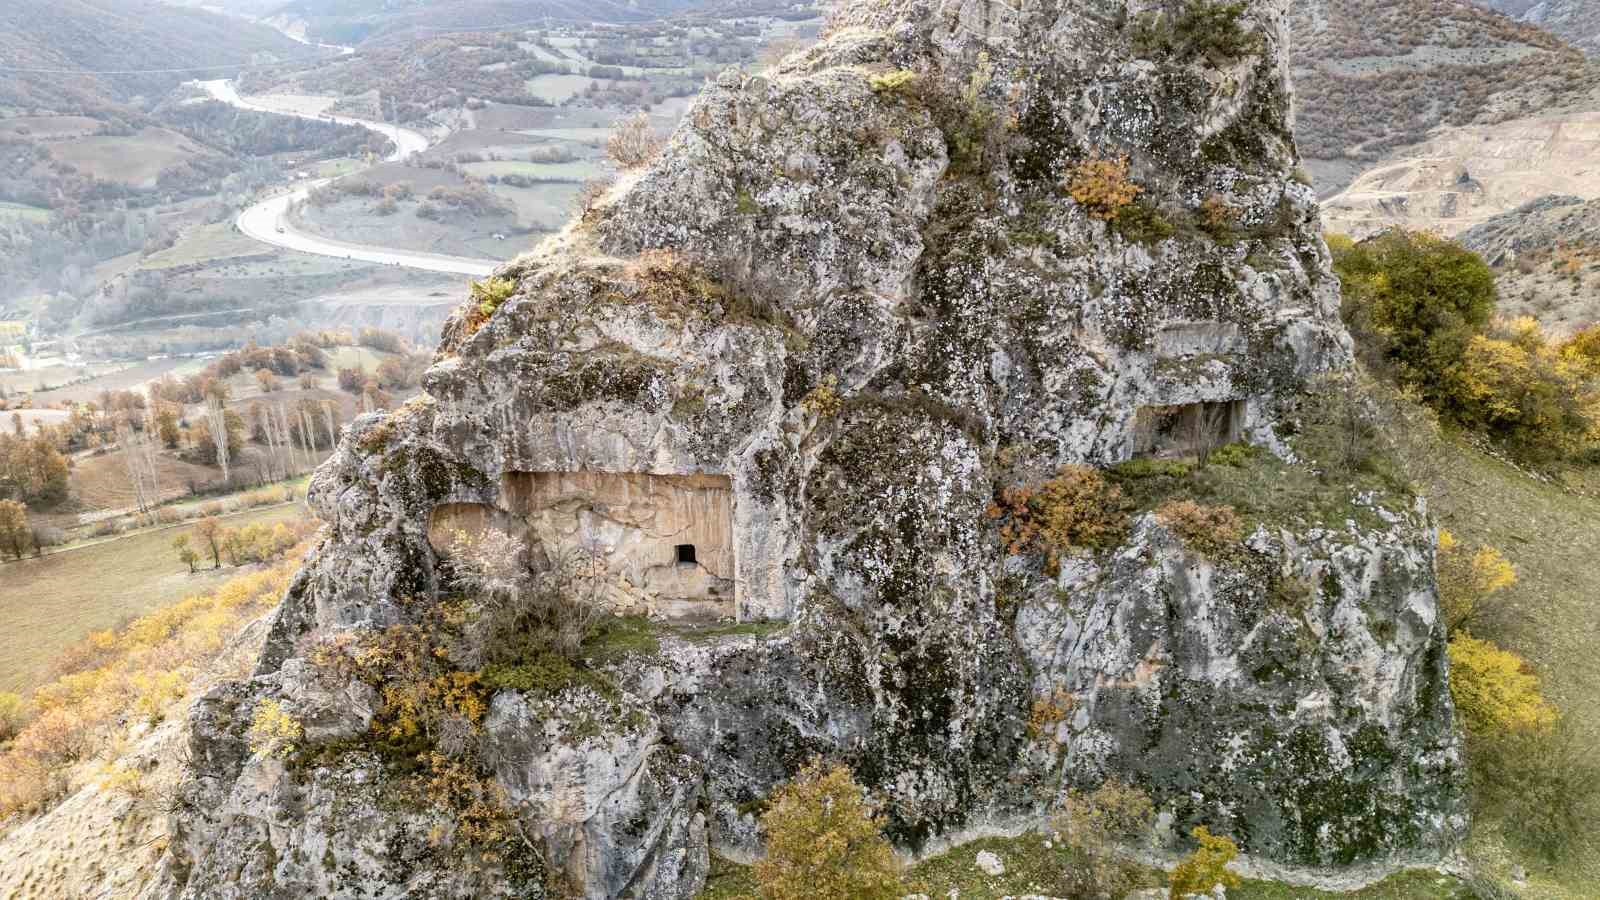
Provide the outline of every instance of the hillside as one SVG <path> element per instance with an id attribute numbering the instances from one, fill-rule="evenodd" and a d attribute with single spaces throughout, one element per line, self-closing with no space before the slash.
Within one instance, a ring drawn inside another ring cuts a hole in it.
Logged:
<path id="1" fill-rule="evenodd" d="M 1327 195 L 1345 186 L 1357 172 L 1395 149 L 1419 143 L 1437 126 L 1497 123 L 1576 103 L 1588 96 L 1600 79 L 1581 53 L 1545 31 L 1460 0 L 1315 0 L 1290 6 L 1294 40 L 1292 63 L 1297 103 L 1296 139 L 1320 193 Z"/>
<path id="2" fill-rule="evenodd" d="M 1443 128 L 1423 142 L 1397 151 L 1356 175 L 1344 189 L 1323 201 L 1323 220 L 1328 229 L 1361 237 L 1395 225 L 1454 236 L 1489 218 L 1551 194 L 1600 197 L 1600 143 L 1592 138 L 1600 123 L 1600 111 L 1544 113 L 1499 123 Z"/>
<path id="3" fill-rule="evenodd" d="M 0 79 L 0 113 L 6 109 L 94 114 L 111 111 L 136 98 L 156 99 L 180 82 L 202 73 L 165 71 L 137 74 L 69 74 L 77 72 L 122 72 L 228 66 L 314 56 L 319 53 L 270 28 L 200 10 L 175 7 L 146 0 L 9 0 L 0 6 L 0 65 L 10 69 L 42 69 L 46 72 L 6 71 Z"/>
<path id="4" fill-rule="evenodd" d="M 1590 0 L 1482 0 L 1483 4 L 1521 21 L 1540 26 L 1559 36 L 1592 55 L 1600 51 L 1600 7 Z"/>
<path id="5" fill-rule="evenodd" d="M 1482 255 L 1494 270 L 1500 295 L 1499 313 L 1506 316 L 1533 315 L 1555 334 L 1565 334 L 1600 320 L 1600 294 L 1595 290 L 1600 273 L 1600 202 L 1573 196 L 1550 195 L 1491 218 L 1460 235 L 1461 243 Z"/>

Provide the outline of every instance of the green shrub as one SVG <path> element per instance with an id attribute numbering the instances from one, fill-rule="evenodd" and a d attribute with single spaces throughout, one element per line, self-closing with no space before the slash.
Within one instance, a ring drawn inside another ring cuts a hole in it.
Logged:
<path id="1" fill-rule="evenodd" d="M 1236 467 L 1241 467 L 1247 464 L 1263 451 L 1258 448 L 1246 443 L 1234 442 L 1222 446 L 1211 452 L 1208 456 L 1206 461 L 1208 465 L 1216 465 Z"/>
<path id="2" fill-rule="evenodd" d="M 475 333 L 516 290 L 517 284 L 513 279 L 495 277 L 491 277 L 481 282 L 475 281 L 470 283 L 470 297 L 465 319 L 465 325 L 468 334 Z"/>
<path id="3" fill-rule="evenodd" d="M 1161 13 L 1146 14 L 1135 23 L 1132 40 L 1135 51 L 1145 56 L 1164 55 L 1182 63 L 1202 57 L 1214 64 L 1222 64 L 1262 51 L 1263 39 L 1260 34 L 1245 28 L 1241 20 L 1248 5 L 1244 2 L 1213 2 L 1198 0 L 1174 18 Z"/>
<path id="4" fill-rule="evenodd" d="M 886 72 L 869 76 L 869 86 L 875 93 L 908 96 L 914 93 L 918 79 L 917 73 L 907 69 L 897 69 Z"/>
<path id="5" fill-rule="evenodd" d="M 897 860 L 860 788 L 844 766 L 825 767 L 821 760 L 813 760 L 789 784 L 777 789 L 761 822 L 767 841 L 766 856 L 754 866 L 761 897 L 770 900 L 896 900 L 904 893 Z"/>
<path id="6" fill-rule="evenodd" d="M 1176 230 L 1175 226 L 1152 205 L 1144 202 L 1135 202 L 1126 206 L 1116 218 L 1115 223 L 1116 230 L 1126 239 L 1139 243 L 1157 243 L 1172 236 Z"/>
<path id="7" fill-rule="evenodd" d="M 1513 841 L 1551 862 L 1597 858 L 1600 849 L 1600 759 L 1594 751 L 1600 736 L 1584 731 L 1572 721 L 1563 720 L 1552 729 L 1475 738 L 1469 735 L 1468 745 L 1476 805 L 1498 813 Z"/>
<path id="8" fill-rule="evenodd" d="M 1118 477 L 1136 479 L 1158 477 L 1187 478 L 1193 470 L 1193 464 L 1184 460 L 1142 457 L 1120 463 L 1113 467 L 1113 471 Z"/>
<path id="9" fill-rule="evenodd" d="M 951 171 L 972 174 L 985 173 L 985 162 L 992 144 L 998 140 L 1003 130 L 996 110 L 983 96 L 993 79 L 994 67 L 986 51 L 980 51 L 974 68 L 954 103 L 953 120 L 947 130 Z"/>
<path id="10" fill-rule="evenodd" d="M 1463 357 L 1471 340 L 1488 324 L 1497 298 L 1492 273 L 1480 257 L 1456 243 L 1427 234 L 1394 229 L 1359 244 L 1335 239 L 1331 244 L 1335 268 L 1343 284 L 1342 316 L 1373 364 L 1393 368 L 1401 384 L 1417 388 L 1425 400 L 1438 407 L 1452 391 L 1451 368 Z"/>

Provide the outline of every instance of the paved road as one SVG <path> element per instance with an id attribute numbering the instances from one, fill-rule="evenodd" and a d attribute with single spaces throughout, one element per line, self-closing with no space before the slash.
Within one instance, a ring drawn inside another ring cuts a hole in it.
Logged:
<path id="1" fill-rule="evenodd" d="M 481 276 L 491 274 L 500 263 L 492 261 L 387 248 L 332 240 L 292 229 L 286 214 L 292 204 L 304 199 L 315 189 L 334 179 L 322 179 L 300 184 L 290 191 L 266 199 L 244 210 L 236 220 L 236 225 L 245 235 L 262 242 L 295 251 L 385 265 L 393 265 L 430 271 Z M 230 80 L 199 81 L 198 85 L 216 99 L 244 109 L 311 119 L 329 120 L 374 130 L 389 138 L 397 147 L 386 159 L 390 161 L 400 161 L 427 148 L 429 141 L 422 133 L 398 126 L 348 117 L 291 113 L 254 103 L 240 96 Z"/>

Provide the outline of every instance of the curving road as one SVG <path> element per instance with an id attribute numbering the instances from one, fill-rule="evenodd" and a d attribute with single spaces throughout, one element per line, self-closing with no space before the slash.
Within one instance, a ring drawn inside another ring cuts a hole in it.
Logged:
<path id="1" fill-rule="evenodd" d="M 291 205 L 306 198 L 312 190 L 334 179 L 322 179 L 303 183 L 287 192 L 270 197 L 244 210 L 235 221 L 242 233 L 261 242 L 295 251 L 385 265 L 391 265 L 437 272 L 482 276 L 490 275 L 500 263 L 493 261 L 395 249 L 332 240 L 292 229 L 287 214 Z M 199 86 L 215 99 L 248 110 L 327 121 L 367 128 L 381 133 L 395 144 L 396 150 L 386 157 L 386 161 L 399 161 L 428 148 L 428 138 L 420 132 L 389 124 L 336 115 L 317 115 L 289 112 L 253 103 L 238 94 L 231 80 L 198 81 Z"/>

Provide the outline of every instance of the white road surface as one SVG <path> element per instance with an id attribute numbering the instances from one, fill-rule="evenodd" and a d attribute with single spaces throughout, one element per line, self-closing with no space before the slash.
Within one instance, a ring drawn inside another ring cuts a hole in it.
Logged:
<path id="1" fill-rule="evenodd" d="M 291 205 L 307 197 L 312 190 L 333 180 L 322 179 L 299 184 L 291 190 L 266 199 L 244 210 L 236 220 L 236 225 L 245 235 L 262 242 L 295 251 L 384 265 L 393 265 L 430 271 L 479 276 L 490 275 L 499 264 L 493 261 L 396 249 L 337 241 L 297 231 L 289 223 L 287 214 Z M 245 109 L 281 115 L 293 115 L 367 128 L 383 134 L 395 144 L 396 150 L 387 157 L 387 161 L 400 161 L 427 148 L 430 142 L 422 133 L 394 125 L 342 116 L 292 113 L 251 102 L 238 94 L 231 80 L 198 81 L 199 86 L 217 100 Z"/>

